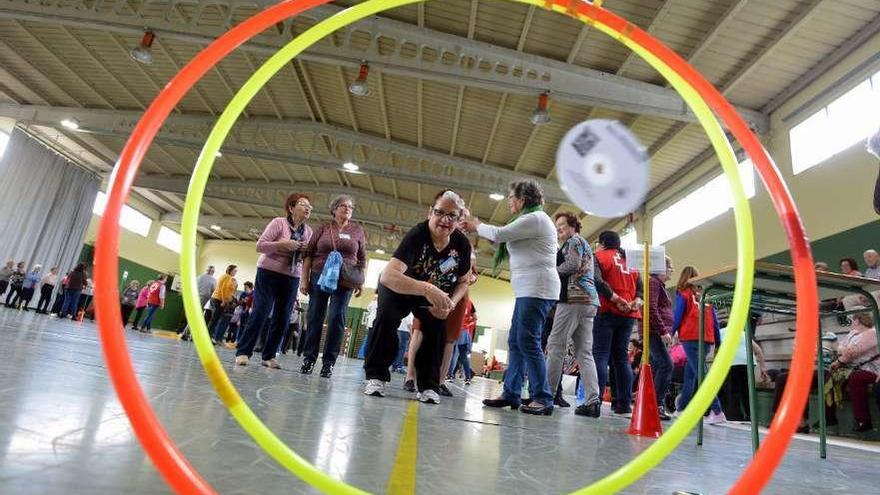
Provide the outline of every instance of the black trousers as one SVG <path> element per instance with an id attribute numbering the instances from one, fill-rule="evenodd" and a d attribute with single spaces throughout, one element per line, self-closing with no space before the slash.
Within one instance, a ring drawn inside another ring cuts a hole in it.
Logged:
<path id="1" fill-rule="evenodd" d="M 134 305 L 129 305 L 121 304 L 121 319 L 124 328 L 127 323 L 130 316 L 134 309 Z"/>
<path id="2" fill-rule="evenodd" d="M 748 367 L 745 365 L 733 365 L 730 369 L 719 398 L 727 419 L 734 421 L 750 421 L 750 416 L 748 397 L 748 377 L 747 373 Z"/>
<path id="3" fill-rule="evenodd" d="M 17 299 L 21 296 L 22 285 L 18 285 L 9 285 L 9 291 L 6 298 L 5 302 L 7 306 L 12 306 Z"/>
<path id="4" fill-rule="evenodd" d="M 436 319 L 427 309 L 428 303 L 425 298 L 398 294 L 379 283 L 378 292 L 378 308 L 366 351 L 364 368 L 366 379 L 376 379 L 386 382 L 391 382 L 390 368 L 396 357 L 399 345 L 397 331 L 403 318 L 412 313 L 420 320 L 423 339 L 415 358 L 417 388 L 420 392 L 428 390 L 438 391 L 440 382 L 440 366 L 445 346 L 446 335 L 445 320 Z"/>
<path id="5" fill-rule="evenodd" d="M 40 298 L 38 302 L 37 309 L 38 312 L 44 312 L 48 311 L 52 298 L 52 296 L 55 286 L 46 284 L 41 287 L 41 293 Z"/>
<path id="6" fill-rule="evenodd" d="M 33 297 L 35 292 L 35 288 L 23 288 L 20 293 L 21 303 L 21 308 L 22 306 L 26 311 Z"/>
<path id="7" fill-rule="evenodd" d="M 132 324 L 131 328 L 136 329 L 138 329 L 138 325 L 141 317 L 147 307 L 145 306 L 140 308 L 136 308 L 135 314 L 134 315 L 134 319 L 132 320 Z"/>

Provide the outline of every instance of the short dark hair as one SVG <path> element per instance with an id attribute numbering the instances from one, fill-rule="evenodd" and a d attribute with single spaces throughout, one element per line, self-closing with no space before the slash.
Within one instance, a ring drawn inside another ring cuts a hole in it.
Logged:
<path id="1" fill-rule="evenodd" d="M 73 271 L 80 272 L 84 272 L 85 270 L 85 265 L 84 263 L 80 263 L 76 265 Z"/>
<path id="2" fill-rule="evenodd" d="M 599 243 L 603 245 L 605 249 L 619 249 L 621 244 L 620 236 L 617 232 L 608 230 L 610 231 L 604 231 L 600 233 L 598 239 Z"/>
<path id="3" fill-rule="evenodd" d="M 512 181 L 509 185 L 509 191 L 513 193 L 514 197 L 523 200 L 523 207 L 528 208 L 541 205 L 544 203 L 543 192 L 540 186 L 536 181 L 529 179 Z"/>
<path id="4" fill-rule="evenodd" d="M 860 270 L 857 262 L 854 258 L 848 257 L 850 258 L 845 258 L 841 259 L 839 264 L 841 264 L 844 262 L 848 262 L 852 270 L 856 271 Z"/>
<path id="5" fill-rule="evenodd" d="M 245 281 L 243 285 L 247 288 L 253 288 L 253 283 L 249 281 Z"/>
<path id="6" fill-rule="evenodd" d="M 299 200 L 304 198 L 311 202 L 310 198 L 307 194 L 301 193 L 292 193 L 286 198 L 285 203 L 285 214 L 289 213 L 290 208 L 296 205 Z"/>
<path id="7" fill-rule="evenodd" d="M 237 269 L 237 265 L 233 264 L 231 264 L 227 266 L 226 271 L 227 274 L 231 274 L 232 271 L 236 269 Z"/>
<path id="8" fill-rule="evenodd" d="M 565 218 L 567 224 L 574 229 L 576 233 L 580 233 L 582 225 L 580 221 L 577 216 L 573 213 L 569 212 L 563 212 L 557 213 L 554 217 L 554 222 L 561 218 Z"/>

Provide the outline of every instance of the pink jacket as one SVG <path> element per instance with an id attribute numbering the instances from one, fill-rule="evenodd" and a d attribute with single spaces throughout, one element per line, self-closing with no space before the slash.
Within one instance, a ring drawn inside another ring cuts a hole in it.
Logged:
<path id="1" fill-rule="evenodd" d="M 149 293 L 149 284 L 142 288 L 138 296 L 136 303 L 136 308 L 142 308 L 147 306 L 147 304 Z"/>
<path id="2" fill-rule="evenodd" d="M 842 339 L 838 343 L 837 350 L 839 354 L 839 362 L 856 366 L 862 369 L 880 375 L 880 357 L 878 357 L 877 335 L 874 328 L 853 327 L 851 331 Z"/>
<path id="3" fill-rule="evenodd" d="M 258 240 L 256 246 L 257 252 L 262 253 L 257 262 L 257 267 L 278 273 L 298 278 L 301 276 L 302 264 L 302 255 L 295 266 L 291 267 L 292 253 L 279 249 L 279 241 L 291 240 L 291 232 L 286 217 L 275 217 L 267 226 Z M 312 235 L 312 230 L 306 223 L 302 240 L 308 243 Z"/>

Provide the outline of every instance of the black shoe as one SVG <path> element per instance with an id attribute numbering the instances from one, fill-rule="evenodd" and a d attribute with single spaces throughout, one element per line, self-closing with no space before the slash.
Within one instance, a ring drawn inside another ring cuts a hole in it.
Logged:
<path id="1" fill-rule="evenodd" d="M 405 381 L 403 385 L 403 389 L 408 392 L 415 392 L 416 388 L 414 384 L 414 380 L 405 380 Z"/>
<path id="2" fill-rule="evenodd" d="M 304 361 L 302 366 L 300 370 L 301 373 L 307 375 L 312 373 L 314 365 L 314 363 L 310 361 L 306 360 L 307 361 Z"/>
<path id="3" fill-rule="evenodd" d="M 497 408 L 510 407 L 510 409 L 515 409 L 519 408 L 520 404 L 518 403 L 511 402 L 506 399 L 501 398 L 501 399 L 483 399 L 483 405 L 489 407 Z"/>
<path id="4" fill-rule="evenodd" d="M 255 355 L 257 353 L 261 353 L 262 349 L 261 347 L 255 347 L 254 350 Z"/>
<path id="5" fill-rule="evenodd" d="M 546 406 L 539 403 L 533 403 L 535 404 L 539 404 L 538 406 L 525 405 L 521 405 L 519 408 L 520 412 L 527 414 L 536 415 L 548 416 L 552 415 L 553 411 L 553 405 L 548 405 Z"/>
<path id="6" fill-rule="evenodd" d="M 855 426 L 853 427 L 853 431 L 856 432 L 865 432 L 873 430 L 873 425 L 869 422 L 856 422 Z"/>
<path id="7" fill-rule="evenodd" d="M 453 397 L 453 394 L 449 390 L 445 384 L 440 384 L 438 388 L 438 393 L 443 396 L 449 397 Z"/>
<path id="8" fill-rule="evenodd" d="M 561 395 L 557 395 L 554 400 L 554 404 L 559 407 L 565 408 L 570 407 L 570 403 L 567 402 Z"/>
<path id="9" fill-rule="evenodd" d="M 616 408 L 614 409 L 614 413 L 618 415 L 625 415 L 633 413 L 631 407 L 626 406 L 628 407 Z"/>
<path id="10" fill-rule="evenodd" d="M 320 377 L 325 378 L 330 378 L 332 374 L 333 366 L 333 365 L 328 363 L 324 363 L 322 366 L 321 372 L 320 373 Z"/>
<path id="11" fill-rule="evenodd" d="M 809 425 L 803 425 L 798 427 L 796 430 L 796 433 L 805 434 L 806 434 L 810 433 L 811 429 Z"/>
<path id="12" fill-rule="evenodd" d="M 591 405 L 583 404 L 579 406 L 575 409 L 575 415 L 597 418 L 600 417 L 601 411 L 601 403 L 596 403 Z"/>
<path id="13" fill-rule="evenodd" d="M 664 407 L 660 406 L 659 408 L 658 406 L 659 417 L 661 421 L 667 421 L 671 420 L 671 416 L 669 416 L 666 412 Z"/>

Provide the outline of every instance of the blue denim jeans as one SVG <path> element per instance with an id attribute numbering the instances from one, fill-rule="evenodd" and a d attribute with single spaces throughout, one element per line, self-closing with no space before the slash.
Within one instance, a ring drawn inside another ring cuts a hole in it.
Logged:
<path id="1" fill-rule="evenodd" d="M 631 407 L 633 376 L 628 357 L 628 347 L 635 319 L 607 312 L 600 311 L 594 321 L 593 334 L 593 354 L 596 364 L 600 398 L 603 394 L 608 381 L 609 361 L 611 366 L 611 371 L 614 375 L 614 402 L 612 406 L 614 410 L 624 410 Z"/>
<path id="2" fill-rule="evenodd" d="M 78 305 L 81 290 L 77 290 L 65 289 L 60 313 L 58 314 L 59 318 L 65 318 L 69 315 L 75 315 Z"/>
<path id="3" fill-rule="evenodd" d="M 687 357 L 687 361 L 684 372 L 684 382 L 679 402 L 676 405 L 677 410 L 682 410 L 687 407 L 694 394 L 697 387 L 698 341 L 687 341 L 682 343 L 683 348 Z M 711 406 L 711 410 L 717 414 L 723 411 L 717 395 L 713 400 Z M 708 354 L 709 344 L 704 344 L 704 351 Z"/>
<path id="4" fill-rule="evenodd" d="M 659 334 L 654 333 L 650 333 L 650 338 L 649 357 L 652 370 L 655 392 L 658 405 L 663 407 L 665 397 L 672 379 L 673 367 L 673 363 L 668 351 Z"/>
<path id="5" fill-rule="evenodd" d="M 146 328 L 147 330 L 151 329 L 152 322 L 154 318 L 156 313 L 160 307 L 159 305 L 148 304 L 146 316 L 143 322 L 142 328 Z"/>
<path id="6" fill-rule="evenodd" d="M 528 374 L 529 394 L 532 400 L 547 406 L 553 406 L 553 396 L 550 391 L 547 378 L 546 365 L 541 344 L 541 339 L 546 318 L 555 301 L 529 297 L 520 297 L 515 299 L 515 305 L 508 340 L 508 367 L 505 374 L 503 398 L 512 403 L 516 404 L 520 402 L 524 376 Z"/>
<path id="7" fill-rule="evenodd" d="M 253 353 L 262 327 L 271 313 L 272 323 L 261 351 L 263 361 L 275 358 L 284 332 L 287 327 L 300 282 L 299 278 L 286 275 L 258 267 L 255 279 L 253 308 L 247 320 L 247 324 L 239 339 L 236 352 L 236 356 L 244 355 L 250 357 Z"/>
<path id="8" fill-rule="evenodd" d="M 403 368 L 404 362 L 404 356 L 408 348 L 411 335 L 410 332 L 398 330 L 398 340 L 399 338 L 398 352 L 394 362 L 392 365 L 392 370 L 395 370 Z"/>
<path id="9" fill-rule="evenodd" d="M 351 289 L 338 288 L 330 294 L 321 290 L 318 285 L 319 276 L 314 273 L 311 279 L 310 297 L 307 316 L 308 322 L 304 354 L 304 361 L 317 362 L 323 326 L 326 316 L 328 321 L 328 330 L 324 345 L 322 361 L 326 364 L 334 365 L 339 353 L 344 332 L 347 309 L 353 290 Z M 329 316 L 327 315 L 329 301 Z"/>

